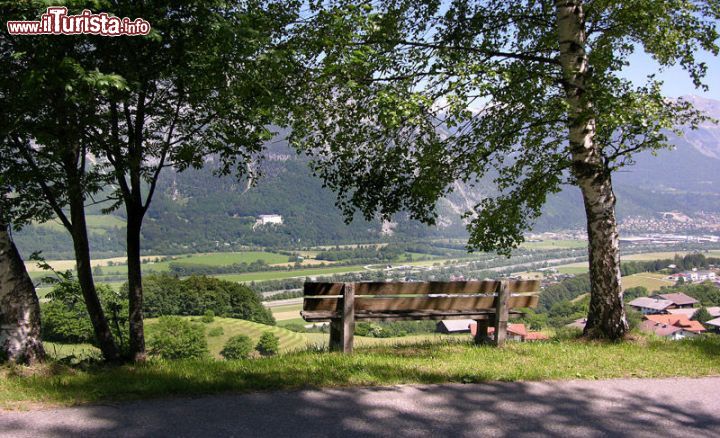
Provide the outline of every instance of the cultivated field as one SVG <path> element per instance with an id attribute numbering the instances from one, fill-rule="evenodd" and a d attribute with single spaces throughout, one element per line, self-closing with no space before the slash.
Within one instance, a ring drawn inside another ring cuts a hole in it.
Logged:
<path id="1" fill-rule="evenodd" d="M 650 292 L 658 291 L 663 286 L 672 286 L 676 283 L 666 279 L 666 275 L 651 273 L 640 273 L 631 275 L 622 278 L 622 285 L 624 290 L 630 288 L 641 286 L 645 287 Z"/>

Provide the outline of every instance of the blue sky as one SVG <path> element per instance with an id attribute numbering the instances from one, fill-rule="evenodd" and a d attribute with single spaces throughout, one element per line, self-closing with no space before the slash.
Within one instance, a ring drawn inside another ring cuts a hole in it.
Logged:
<path id="1" fill-rule="evenodd" d="M 697 59 L 704 62 L 708 65 L 708 72 L 704 82 L 710 88 L 707 92 L 695 88 L 687 73 L 678 66 L 667 69 L 656 75 L 657 78 L 664 81 L 663 88 L 664 94 L 669 97 L 675 97 L 692 94 L 714 99 L 720 100 L 720 57 L 714 56 L 708 52 L 698 52 Z M 625 76 L 630 79 L 639 84 L 644 83 L 648 74 L 658 73 L 658 65 L 649 56 L 644 53 L 634 53 L 630 59 L 630 65 L 625 71 Z"/>

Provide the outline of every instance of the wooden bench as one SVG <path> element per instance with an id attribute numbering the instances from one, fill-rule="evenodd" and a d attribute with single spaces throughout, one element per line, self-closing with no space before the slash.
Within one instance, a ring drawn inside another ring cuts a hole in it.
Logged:
<path id="1" fill-rule="evenodd" d="M 328 283 L 305 282 L 302 317 L 309 322 L 330 321 L 330 350 L 350 353 L 353 349 L 353 337 L 356 320 L 371 321 L 474 319 L 478 325 L 475 339 L 476 343 L 486 343 L 489 323 L 495 326 L 494 343 L 500 347 L 505 342 L 508 319 L 524 315 L 519 308 L 537 307 L 540 285 L 538 280 L 490 280 L 486 281 L 445 282 L 419 282 L 415 283 L 393 282 Z"/>

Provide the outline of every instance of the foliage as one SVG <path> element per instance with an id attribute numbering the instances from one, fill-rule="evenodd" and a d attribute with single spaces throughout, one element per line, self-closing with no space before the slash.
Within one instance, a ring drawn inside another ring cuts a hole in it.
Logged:
<path id="1" fill-rule="evenodd" d="M 568 174 L 571 164 L 568 142 L 568 104 L 560 61 L 555 8 L 541 2 L 512 3 L 490 0 L 476 3 L 423 1 L 382 2 L 363 7 L 341 0 L 317 4 L 317 15 L 304 27 L 299 27 L 309 61 L 307 84 L 293 110 L 293 143 L 314 157 L 314 170 L 338 195 L 338 202 L 349 221 L 357 210 L 370 219 L 378 212 L 384 219 L 401 210 L 409 211 L 413 218 L 435 223 L 437 201 L 451 191 L 456 180 L 475 182 L 484 174 L 494 178 L 498 193 L 469 208 L 471 247 L 506 252 L 523 241 L 523 232 L 538 217 L 548 194 L 559 191 L 561 184 L 577 182 Z M 661 93 L 659 82 L 651 76 L 645 85 L 636 85 L 619 74 L 635 47 L 642 47 L 662 65 L 680 64 L 699 87 L 707 69 L 694 56 L 699 47 L 718 54 L 716 20 L 720 13 L 709 0 L 690 4 L 678 1 L 660 8 L 651 3 L 620 5 L 604 2 L 578 2 L 585 8 L 584 25 L 592 31 L 584 48 L 593 73 L 581 98 L 591 104 L 597 123 L 596 141 L 608 172 L 631 163 L 633 152 L 667 147 L 667 131 L 679 123 L 697 124 L 699 115 L 687 102 L 667 100 Z M 534 19 L 517 20 L 517 10 Z"/>
<path id="2" fill-rule="evenodd" d="M 62 343 L 95 343 L 95 337 L 90 318 L 84 303 L 80 286 L 70 273 L 64 273 L 47 296 L 49 301 L 41 303 L 42 325 L 42 336 L 44 340 Z M 127 321 L 128 308 L 127 297 L 115 291 L 107 285 L 101 284 L 96 287 L 98 295 L 105 312 L 108 316 L 110 329 L 119 346 L 123 350 L 128 346 Z"/>
<path id="3" fill-rule="evenodd" d="M 202 318 L 202 322 L 208 324 L 213 322 L 215 317 L 215 313 L 211 310 L 206 310 L 203 315 Z"/>
<path id="4" fill-rule="evenodd" d="M 677 253 L 674 258 L 670 259 L 647 261 L 639 261 L 623 262 L 621 271 L 623 276 L 630 275 L 641 272 L 656 272 L 662 270 L 666 270 L 670 273 L 676 273 L 688 270 L 697 269 L 706 269 L 711 265 L 715 266 L 720 265 L 720 259 L 715 257 L 707 257 L 700 253 L 691 253 L 681 257 Z M 670 268 L 673 264 L 676 267 Z"/>
<path id="5" fill-rule="evenodd" d="M 701 306 L 720 306 L 720 288 L 717 286 L 709 282 L 697 284 L 679 284 L 675 286 L 661 288 L 660 293 L 675 293 L 679 292 L 684 293 L 700 301 Z"/>
<path id="6" fill-rule="evenodd" d="M 271 312 L 263 306 L 258 295 L 247 287 L 240 284 L 208 277 L 197 277 L 193 276 L 183 280 L 167 274 L 145 276 L 144 281 L 144 289 L 145 295 L 144 306 L 145 316 L 152 317 L 167 315 L 199 315 L 209 310 L 216 316 L 239 318 L 274 326 L 275 322 Z"/>
<path id="7" fill-rule="evenodd" d="M 705 323 L 713 318 L 705 307 L 704 306 L 699 308 L 695 314 L 694 314 L 692 319 L 696 321 L 698 321 L 702 323 Z"/>
<path id="8" fill-rule="evenodd" d="M 590 292 L 590 280 L 588 274 L 582 274 L 571 278 L 563 279 L 560 283 L 550 285 L 544 288 L 541 294 L 538 309 L 542 311 L 549 311 L 554 304 L 560 301 L 567 300 L 572 300 L 583 294 Z"/>
<path id="9" fill-rule="evenodd" d="M 264 332 L 261 336 L 255 348 L 262 356 L 272 356 L 278 353 L 280 348 L 279 337 L 274 334 L 270 332 Z"/>
<path id="10" fill-rule="evenodd" d="M 226 343 L 220 354 L 227 360 L 247 359 L 252 351 L 253 347 L 251 339 L 247 336 L 243 335 L 237 335 L 230 338 Z"/>
<path id="11" fill-rule="evenodd" d="M 209 356 L 208 349 L 203 327 L 192 323 L 182 318 L 173 316 L 163 316 L 159 320 L 149 341 L 150 353 L 167 360 L 186 359 L 201 359 Z"/>
<path id="12" fill-rule="evenodd" d="M 643 319 L 641 313 L 636 310 L 632 308 L 628 308 L 626 311 L 626 317 L 628 322 L 628 326 L 630 330 L 636 329 L 639 326 Z"/>
<path id="13" fill-rule="evenodd" d="M 630 301 L 636 298 L 641 297 L 646 297 L 649 293 L 647 289 L 643 286 L 636 286 L 638 287 L 629 288 L 624 291 L 624 298 L 626 301 Z"/>
<path id="14" fill-rule="evenodd" d="M 391 322 L 381 322 L 377 323 L 361 322 L 356 323 L 355 331 L 355 335 L 377 338 L 387 338 L 402 337 L 415 334 L 428 333 L 433 333 L 436 329 L 436 321 L 393 321 Z"/>
<path id="15" fill-rule="evenodd" d="M 208 337 L 215 337 L 222 336 L 224 333 L 224 329 L 222 326 L 218 326 L 210 329 L 207 333 Z"/>

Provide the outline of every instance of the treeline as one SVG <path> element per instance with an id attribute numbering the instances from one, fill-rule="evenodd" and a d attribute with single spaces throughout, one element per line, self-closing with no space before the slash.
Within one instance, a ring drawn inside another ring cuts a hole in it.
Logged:
<path id="1" fill-rule="evenodd" d="M 590 292 L 590 283 L 589 274 L 585 273 L 574 277 L 565 279 L 558 283 L 550 285 L 545 287 L 540 295 L 538 310 L 545 312 L 549 311 L 554 305 L 562 301 L 571 301 L 583 294 Z"/>
<path id="2" fill-rule="evenodd" d="M 213 275 L 264 271 L 275 270 L 285 270 L 288 268 L 283 266 L 277 267 L 270 266 L 263 260 L 257 260 L 250 263 L 244 262 L 227 265 L 212 265 L 196 263 L 169 263 L 168 268 L 170 273 L 178 276 L 201 275 Z"/>
<path id="3" fill-rule="evenodd" d="M 677 253 L 673 259 L 665 259 L 649 261 L 637 261 L 623 262 L 621 266 L 621 271 L 623 276 L 630 275 L 641 272 L 657 272 L 662 270 L 666 270 L 670 273 L 676 273 L 694 269 L 706 269 L 711 266 L 716 266 L 720 265 L 720 258 L 712 257 L 707 257 L 700 253 L 692 253 L 681 257 Z"/>
<path id="4" fill-rule="evenodd" d="M 271 312 L 262 305 L 260 297 L 247 286 L 237 283 L 204 276 L 192 276 L 183 280 L 168 274 L 146 276 L 144 280 L 145 297 L 143 306 L 146 317 L 155 317 L 167 315 L 201 315 L 210 309 L 216 316 L 243 319 L 273 326 L 275 322 Z"/>
<path id="5" fill-rule="evenodd" d="M 259 296 L 246 286 L 237 283 L 220 280 L 215 278 L 194 276 L 183 280 L 168 274 L 145 276 L 144 283 L 145 294 L 143 306 L 145 317 L 150 318 L 171 315 L 201 315 L 211 312 L 217 316 L 243 319 L 273 326 L 275 321 L 270 311 L 263 306 Z M 79 286 L 76 281 L 67 280 L 57 283 L 48 295 L 49 301 L 41 304 L 43 340 L 64 343 L 94 343 L 95 338 L 89 316 L 85 306 Z M 128 303 L 127 285 L 123 286 L 120 291 L 114 291 L 106 285 L 97 285 L 99 298 L 108 318 L 113 335 L 121 348 L 127 347 L 127 325 Z"/>

